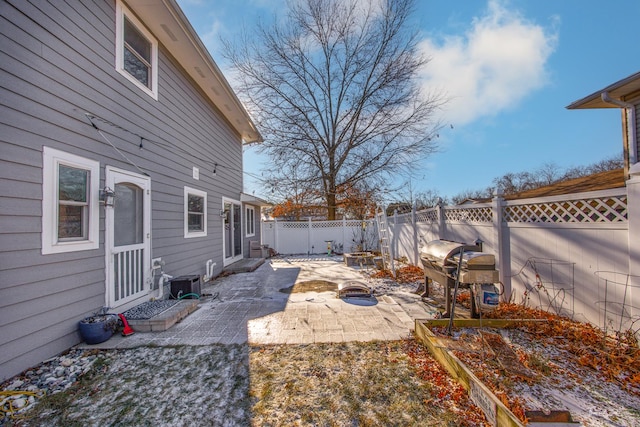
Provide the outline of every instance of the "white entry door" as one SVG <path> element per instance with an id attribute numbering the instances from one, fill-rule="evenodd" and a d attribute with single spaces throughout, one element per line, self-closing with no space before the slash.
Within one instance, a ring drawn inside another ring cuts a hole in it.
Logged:
<path id="1" fill-rule="evenodd" d="M 150 178 L 135 173 L 107 167 L 105 178 L 106 186 L 115 191 L 115 198 L 113 207 L 106 207 L 105 233 L 106 271 L 106 305 L 113 308 L 121 306 L 136 299 L 147 295 L 150 290 L 151 277 L 150 262 L 150 199 Z"/>
<path id="2" fill-rule="evenodd" d="M 223 224 L 224 244 L 224 266 L 226 266 L 242 259 L 243 258 L 242 247 L 242 233 L 241 210 L 241 204 L 238 202 L 227 200 L 223 200 L 224 218 Z"/>

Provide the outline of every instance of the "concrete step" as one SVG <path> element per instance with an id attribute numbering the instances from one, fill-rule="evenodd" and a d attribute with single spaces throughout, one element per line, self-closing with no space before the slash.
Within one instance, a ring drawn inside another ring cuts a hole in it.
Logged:
<path id="1" fill-rule="evenodd" d="M 223 269 L 223 272 L 228 273 L 242 273 L 251 272 L 255 270 L 265 262 L 265 258 L 246 258 L 231 264 Z"/>

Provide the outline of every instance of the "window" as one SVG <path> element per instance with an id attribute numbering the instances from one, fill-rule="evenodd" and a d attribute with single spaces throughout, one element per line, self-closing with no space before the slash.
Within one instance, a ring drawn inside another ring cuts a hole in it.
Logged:
<path id="1" fill-rule="evenodd" d="M 246 237 L 251 237 L 255 235 L 255 212 L 254 207 L 246 207 L 246 216 L 245 214 L 246 222 Z"/>
<path id="2" fill-rule="evenodd" d="M 118 1 L 116 7 L 116 70 L 152 97 L 157 100 L 157 78 L 158 64 L 157 41 L 122 3 Z"/>
<path id="3" fill-rule="evenodd" d="M 184 238 L 203 237 L 207 235 L 207 193 L 202 191 L 187 187 L 184 187 Z"/>
<path id="4" fill-rule="evenodd" d="M 97 249 L 99 245 L 98 237 L 99 225 L 98 209 L 99 203 L 99 162 L 91 160 L 44 146 L 43 155 L 43 179 L 42 254 L 49 254 L 84 250 Z"/>

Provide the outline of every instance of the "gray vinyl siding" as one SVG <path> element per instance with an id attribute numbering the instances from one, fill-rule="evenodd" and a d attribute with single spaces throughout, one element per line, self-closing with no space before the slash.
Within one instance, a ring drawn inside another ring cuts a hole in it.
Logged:
<path id="1" fill-rule="evenodd" d="M 636 162 L 640 162 L 640 102 L 634 104 L 635 106 L 635 132 L 636 138 L 635 142 L 636 146 L 636 156 L 639 158 L 636 158 Z"/>
<path id="2" fill-rule="evenodd" d="M 115 1 L 70 1 L 13 0 L 0 3 L 0 187 L 0 381 L 66 349 L 78 342 L 77 321 L 98 309 L 105 303 L 104 207 L 100 207 L 100 240 L 99 249 L 48 255 L 41 255 L 42 207 L 42 150 L 46 146 L 100 161 L 100 189 L 104 186 L 105 165 L 138 172 L 136 168 L 123 159 L 91 126 L 84 113 L 89 112 L 110 122 L 94 121 L 113 144 L 150 176 L 152 205 L 152 256 L 164 258 L 166 273 L 176 276 L 187 274 L 205 274 L 205 260 L 214 259 L 219 273 L 222 266 L 222 223 L 218 214 L 224 197 L 238 199 L 242 188 L 242 154 L 241 139 L 212 103 L 205 97 L 163 47 L 159 45 L 158 101 L 153 100 L 115 70 Z M 200 189 L 208 193 L 208 236 L 184 240 L 184 186 Z M 193 166 L 200 168 L 200 181 L 192 178 Z M 213 163 L 218 163 L 216 177 L 212 175 Z M 142 151 L 136 134 L 144 137 Z"/>
<path id="3" fill-rule="evenodd" d="M 261 228 L 260 226 L 261 210 L 260 206 L 253 205 L 249 203 L 243 203 L 242 209 L 243 213 L 243 221 L 242 225 L 243 229 L 243 255 L 246 259 L 250 257 L 250 241 L 261 241 Z M 246 207 L 254 207 L 254 227 L 255 235 L 250 237 L 246 237 Z"/>

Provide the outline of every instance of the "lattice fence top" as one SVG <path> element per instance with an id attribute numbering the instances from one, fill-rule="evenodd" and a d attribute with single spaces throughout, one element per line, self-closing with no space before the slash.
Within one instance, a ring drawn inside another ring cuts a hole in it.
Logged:
<path id="1" fill-rule="evenodd" d="M 359 220 L 346 220 L 344 224 L 348 227 L 361 227 L 364 222 L 366 228 L 374 225 L 374 221 L 372 220 L 363 220 L 365 221 Z"/>
<path id="2" fill-rule="evenodd" d="M 310 227 L 314 229 L 329 228 L 342 228 L 344 225 L 348 228 L 361 228 L 364 222 L 366 228 L 373 225 L 373 221 L 369 220 L 361 221 L 363 220 L 347 220 L 343 222 L 343 220 L 336 220 L 334 221 L 289 221 L 267 222 L 265 223 L 273 224 L 277 224 L 278 227 L 284 229 L 309 229 Z"/>
<path id="3" fill-rule="evenodd" d="M 395 224 L 408 224 L 412 223 L 412 217 L 410 213 L 409 214 L 405 214 L 397 215 L 394 220 Z"/>
<path id="4" fill-rule="evenodd" d="M 610 195 L 606 194 L 599 197 L 590 197 L 572 200 L 550 200 L 537 203 L 531 199 L 519 204 L 514 201 L 507 202 L 502 209 L 504 223 L 613 223 L 626 222 L 628 218 L 626 195 Z M 447 207 L 443 209 L 444 220 L 448 222 L 469 223 L 493 223 L 492 204 L 482 206 L 462 207 Z M 311 227 L 315 229 L 325 228 L 356 227 L 362 227 L 363 221 L 359 220 L 315 221 L 277 222 L 283 229 L 303 229 Z M 438 208 L 432 208 L 422 211 L 416 212 L 416 223 L 434 223 L 438 221 Z M 402 224 L 411 223 L 412 218 L 411 214 L 396 215 L 396 224 Z M 369 227 L 374 223 L 370 220 L 366 220 L 364 226 Z"/>
<path id="5" fill-rule="evenodd" d="M 343 227 L 343 223 L 340 219 L 339 221 L 315 221 L 310 223 L 312 228 L 339 228 Z"/>
<path id="6" fill-rule="evenodd" d="M 607 223 L 624 222 L 628 220 L 627 205 L 627 196 L 609 196 L 611 197 L 594 198 L 518 205 L 508 205 L 503 208 L 503 222 L 532 223 L 586 223 L 603 222 Z"/>
<path id="7" fill-rule="evenodd" d="M 437 222 L 438 220 L 438 214 L 437 209 L 428 209 L 430 210 L 421 211 L 416 213 L 416 221 L 419 223 L 430 223 Z"/>
<path id="8" fill-rule="evenodd" d="M 492 223 L 493 219 L 491 206 L 486 206 L 482 207 L 462 208 L 444 208 L 444 214 L 445 220 L 449 222 L 485 223 Z"/>
<path id="9" fill-rule="evenodd" d="M 278 226 L 282 227 L 284 229 L 302 229 L 309 228 L 309 223 L 307 222 L 278 222 Z"/>

